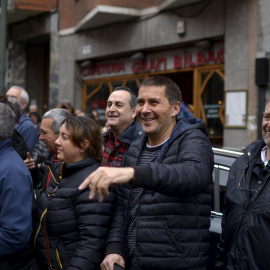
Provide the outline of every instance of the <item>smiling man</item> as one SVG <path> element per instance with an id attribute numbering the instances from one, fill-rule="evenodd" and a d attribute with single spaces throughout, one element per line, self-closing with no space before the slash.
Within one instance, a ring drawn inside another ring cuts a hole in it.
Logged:
<path id="1" fill-rule="evenodd" d="M 219 246 L 220 252 L 215 269 L 240 270 L 244 269 L 261 270 L 266 270 L 270 269 L 269 245 L 270 243 L 269 224 L 270 220 L 270 162 L 270 98 L 266 103 L 262 124 L 262 132 L 263 138 L 253 142 L 246 147 L 243 154 L 236 160 L 230 168 L 226 189 L 222 222 L 222 227 L 221 242 Z"/>
<path id="2" fill-rule="evenodd" d="M 211 145 L 208 138 L 204 122 L 197 118 L 176 120 L 181 106 L 182 95 L 178 86 L 169 77 L 157 76 L 144 80 L 139 90 L 136 112 L 145 134 L 142 138 L 131 145 L 125 154 L 124 164 L 125 168 L 100 168 L 89 176 L 78 189 L 90 187 L 90 199 L 94 198 L 96 191 L 101 202 L 104 194 L 108 195 L 108 186 L 119 184 L 118 191 L 119 204 L 116 209 L 109 237 L 107 241 L 106 257 L 101 265 L 102 270 L 112 270 L 115 263 L 127 269 L 134 270 L 152 269 L 159 270 L 168 269 L 172 270 L 187 269 L 200 270 L 205 269 L 210 245 L 209 241 L 210 237 L 209 228 L 212 197 L 211 193 L 213 162 L 213 155 Z"/>
<path id="3" fill-rule="evenodd" d="M 143 134 L 140 123 L 135 120 L 136 114 L 136 109 L 137 99 L 129 87 L 120 86 L 116 87 L 109 97 L 107 103 L 106 112 L 106 116 L 109 127 L 110 125 L 110 130 L 103 134 L 105 142 L 104 152 L 103 150 L 102 166 L 111 167 L 118 167 L 120 166 L 125 152 L 128 148 L 131 143 L 139 138 Z"/>

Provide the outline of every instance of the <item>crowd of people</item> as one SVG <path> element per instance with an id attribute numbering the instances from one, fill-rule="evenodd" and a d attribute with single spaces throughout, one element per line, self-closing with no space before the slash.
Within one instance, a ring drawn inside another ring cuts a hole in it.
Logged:
<path id="1" fill-rule="evenodd" d="M 76 111 L 69 104 L 63 103 L 48 111 L 40 118 L 36 110 L 27 114 L 29 97 L 25 89 L 13 85 L 0 100 L 0 270 L 39 270 L 48 269 L 89 270 L 93 269 L 111 270 L 118 269 L 141 270 L 147 269 L 156 270 L 206 270 L 210 248 L 210 216 L 212 203 L 213 183 L 212 175 L 214 164 L 213 154 L 205 123 L 200 119 L 181 116 L 182 93 L 178 86 L 170 79 L 164 76 L 154 76 L 142 81 L 137 97 L 130 88 L 124 86 L 116 87 L 108 98 L 105 112 L 107 127 L 104 131 L 98 120 L 97 112 Z M 225 200 L 220 251 L 214 269 L 270 269 L 270 260 L 267 255 L 269 215 L 269 183 L 268 162 L 270 158 L 270 100 L 266 105 L 262 127 L 264 138 L 247 147 L 247 152 L 236 161 L 230 172 Z"/>

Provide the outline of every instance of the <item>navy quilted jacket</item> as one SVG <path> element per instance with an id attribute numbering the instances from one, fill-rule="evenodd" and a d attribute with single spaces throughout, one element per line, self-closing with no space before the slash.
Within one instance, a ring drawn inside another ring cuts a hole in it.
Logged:
<path id="1" fill-rule="evenodd" d="M 147 138 L 146 136 L 131 145 L 125 157 L 125 166 L 135 166 L 135 178 L 134 182 L 123 185 L 118 192 L 119 201 L 108 241 L 107 253 L 124 253 L 127 259 L 128 253 L 126 249 L 127 243 L 127 231 L 129 216 L 129 205 L 133 187 L 143 187 L 144 191 L 140 199 L 136 237 L 136 253 L 137 269 L 171 269 L 203 269 L 206 263 L 210 246 L 209 241 L 210 235 L 209 231 L 212 197 L 211 193 L 213 164 L 213 155 L 211 145 L 207 136 L 204 121 L 197 119 L 183 119 L 177 122 L 169 140 L 163 145 L 155 161 L 146 166 L 137 166 L 138 158 L 145 145 Z"/>

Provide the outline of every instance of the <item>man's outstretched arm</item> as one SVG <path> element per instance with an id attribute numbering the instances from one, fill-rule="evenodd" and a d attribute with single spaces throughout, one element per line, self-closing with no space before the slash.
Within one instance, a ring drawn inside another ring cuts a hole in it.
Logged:
<path id="1" fill-rule="evenodd" d="M 79 190 L 83 190 L 89 186 L 90 190 L 89 198 L 92 199 L 94 198 L 96 193 L 98 194 L 98 198 L 101 203 L 104 199 L 104 195 L 109 195 L 109 187 L 112 186 L 126 183 L 130 181 L 133 181 L 134 177 L 134 171 L 133 167 L 121 168 L 99 167 L 96 171 L 89 175 L 79 187 Z"/>

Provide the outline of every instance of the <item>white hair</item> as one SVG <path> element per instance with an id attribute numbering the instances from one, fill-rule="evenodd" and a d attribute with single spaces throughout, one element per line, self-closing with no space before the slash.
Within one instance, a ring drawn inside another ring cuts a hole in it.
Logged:
<path id="1" fill-rule="evenodd" d="M 28 106 L 29 100 L 29 96 L 26 90 L 23 88 L 19 86 L 15 86 L 17 85 L 10 87 L 11 88 L 9 89 L 14 88 L 21 91 L 21 96 L 20 94 L 21 102 L 26 102 Z"/>

